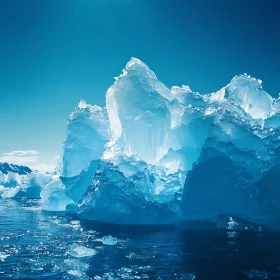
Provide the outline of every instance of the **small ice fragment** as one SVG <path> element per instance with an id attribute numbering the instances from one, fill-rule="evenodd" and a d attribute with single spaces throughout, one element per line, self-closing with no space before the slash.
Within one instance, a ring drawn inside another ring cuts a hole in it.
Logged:
<path id="1" fill-rule="evenodd" d="M 193 274 L 188 273 L 183 275 L 177 276 L 176 280 L 177 279 L 182 280 L 193 280 L 197 277 Z"/>
<path id="2" fill-rule="evenodd" d="M 110 235 L 108 236 L 104 236 L 102 239 L 102 243 L 105 245 L 116 245 L 118 241 L 119 240 L 115 237 L 113 237 Z"/>
<path id="3" fill-rule="evenodd" d="M 68 274 L 76 277 L 78 277 L 76 278 L 80 280 L 84 280 L 91 279 L 86 275 L 87 274 L 83 272 L 78 270 L 71 270 L 67 271 Z"/>
<path id="4" fill-rule="evenodd" d="M 185 278 L 182 278 L 188 280 L 193 280 L 197 277 L 193 274 L 188 273 L 188 274 L 185 275 Z"/>
<path id="5" fill-rule="evenodd" d="M 73 244 L 70 248 L 66 253 L 74 257 L 79 257 L 77 258 L 84 257 L 89 257 L 97 254 L 98 252 L 96 250 L 86 247 L 79 245 Z"/>
<path id="6" fill-rule="evenodd" d="M 81 277 L 83 275 L 81 271 L 77 270 L 69 270 L 68 273 L 69 274 L 74 276 Z"/>
<path id="7" fill-rule="evenodd" d="M 5 259 L 11 255 L 9 255 L 3 252 L 0 252 L 0 261 L 5 262 L 3 261 L 7 260 Z"/>
<path id="8" fill-rule="evenodd" d="M 87 263 L 84 263 L 76 259 L 65 259 L 64 262 L 65 268 L 68 270 L 77 270 L 82 271 L 84 272 L 88 270 L 89 266 Z"/>
<path id="9" fill-rule="evenodd" d="M 155 270 L 155 268 L 151 266 L 147 265 L 142 266 L 134 265 L 136 266 L 132 266 L 133 272 L 138 273 L 147 273 L 154 272 Z"/>
<path id="10" fill-rule="evenodd" d="M 140 255 L 133 252 L 129 252 L 129 253 L 126 257 L 126 258 L 131 259 L 145 259 L 145 256 Z"/>
<path id="11" fill-rule="evenodd" d="M 248 270 L 243 272 L 251 279 L 270 279 L 272 276 L 272 274 L 263 270 L 264 271 L 256 270 Z"/>
<path id="12" fill-rule="evenodd" d="M 69 223 L 72 225 L 80 225 L 80 222 L 76 220 L 74 220 Z"/>

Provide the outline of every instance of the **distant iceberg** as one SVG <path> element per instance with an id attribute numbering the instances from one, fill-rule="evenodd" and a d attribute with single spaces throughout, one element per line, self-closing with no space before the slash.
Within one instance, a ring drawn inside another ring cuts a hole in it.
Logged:
<path id="1" fill-rule="evenodd" d="M 106 107 L 92 106 L 82 100 L 70 116 L 57 174 L 43 186 L 41 194 L 43 208 L 52 211 L 64 211 L 77 213 L 80 218 L 120 224 L 169 224 L 181 219 L 214 219 L 221 215 L 232 216 L 242 220 L 269 225 L 277 225 L 280 217 L 280 126 L 280 99 L 275 99 L 263 90 L 261 81 L 246 74 L 235 76 L 229 84 L 216 92 L 208 94 L 201 94 L 194 92 L 187 86 L 167 88 L 143 62 L 133 57 L 123 71 L 106 93 Z"/>
<path id="2" fill-rule="evenodd" d="M 4 198 L 25 197 L 32 199 L 36 199 L 40 198 L 40 194 L 43 188 L 51 179 L 53 175 L 48 173 L 43 172 L 38 172 L 37 170 L 33 170 L 28 167 L 12 164 L 6 163 L 0 163 L 0 198 Z"/>

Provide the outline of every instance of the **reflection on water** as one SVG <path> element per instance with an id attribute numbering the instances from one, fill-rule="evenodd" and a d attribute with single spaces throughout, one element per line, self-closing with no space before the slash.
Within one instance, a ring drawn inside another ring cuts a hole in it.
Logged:
<path id="1" fill-rule="evenodd" d="M 192 223 L 183 225 L 153 227 L 133 226 L 114 226 L 77 221 L 74 217 L 63 216 L 56 213 L 42 213 L 39 202 L 32 200 L 0 200 L 0 279 L 106 279 L 110 280 L 119 279 L 200 279 L 204 280 L 259 279 L 280 279 L 280 259 L 279 255 L 280 247 L 280 234 L 271 232 L 245 232 L 229 231 L 217 227 L 217 225 Z M 104 245 L 101 237 L 110 235 L 118 238 L 118 243 L 114 245 Z"/>

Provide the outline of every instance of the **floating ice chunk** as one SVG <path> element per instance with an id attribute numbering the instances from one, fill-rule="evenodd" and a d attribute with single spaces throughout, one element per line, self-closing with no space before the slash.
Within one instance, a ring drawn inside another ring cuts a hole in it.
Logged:
<path id="1" fill-rule="evenodd" d="M 65 268 L 68 270 L 77 270 L 85 272 L 86 271 L 89 269 L 89 265 L 86 263 L 84 263 L 76 259 L 66 259 L 64 260 Z"/>
<path id="2" fill-rule="evenodd" d="M 106 236 L 102 237 L 102 243 L 105 245 L 116 245 L 118 241 L 119 240 L 115 237 L 113 237 L 110 235 L 108 236 Z"/>
<path id="3" fill-rule="evenodd" d="M 66 253 L 74 257 L 80 258 L 84 257 L 88 257 L 96 255 L 98 252 L 95 250 L 91 248 L 86 247 L 79 245 L 75 244 L 70 247 L 70 248 Z"/>
<path id="4" fill-rule="evenodd" d="M 133 269 L 125 267 L 123 267 L 121 268 L 116 270 L 117 275 L 122 279 L 130 279 L 132 278 L 133 280 L 134 276 L 131 274 L 133 273 Z"/>
<path id="5" fill-rule="evenodd" d="M 141 266 L 136 265 L 132 266 L 132 268 L 133 272 L 138 274 L 139 273 L 150 273 L 155 271 L 155 268 L 151 266 L 147 265 Z"/>
<path id="6" fill-rule="evenodd" d="M 248 270 L 243 272 L 251 279 L 270 279 L 273 275 L 269 272 L 257 270 Z"/>
<path id="7" fill-rule="evenodd" d="M 4 262 L 10 255 L 5 253 L 6 252 L 0 252 L 0 261 Z"/>
<path id="8" fill-rule="evenodd" d="M 93 279 L 96 280 L 119 280 L 118 276 L 117 278 L 114 272 L 108 272 L 110 273 L 105 273 L 101 276 L 96 275 Z M 133 278 L 120 278 L 123 279 L 135 279 Z M 139 279 L 141 278 L 136 278 Z"/>
<path id="9" fill-rule="evenodd" d="M 193 274 L 188 273 L 188 274 L 183 275 L 176 279 L 183 280 L 193 280 L 197 277 Z"/>
<path id="10" fill-rule="evenodd" d="M 247 222 L 240 219 L 226 216 L 227 217 L 217 217 L 217 227 L 236 231 L 242 231 L 255 232 L 259 232 L 263 231 L 264 227 L 263 226 L 258 224 L 252 223 Z"/>
<path id="11" fill-rule="evenodd" d="M 148 256 L 141 255 L 133 252 L 129 252 L 129 254 L 125 256 L 127 257 L 125 258 L 132 259 L 146 259 L 147 257 Z"/>
<path id="12" fill-rule="evenodd" d="M 67 273 L 72 276 L 73 276 L 78 279 L 81 280 L 86 280 L 90 279 L 85 272 L 83 272 L 79 270 L 68 270 Z"/>

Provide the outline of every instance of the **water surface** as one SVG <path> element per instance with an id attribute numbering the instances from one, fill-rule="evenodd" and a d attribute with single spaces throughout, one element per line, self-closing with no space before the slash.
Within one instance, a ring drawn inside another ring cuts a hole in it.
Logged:
<path id="1" fill-rule="evenodd" d="M 0 200 L 0 279 L 106 279 L 110 280 L 119 279 L 160 279 L 164 280 L 179 279 L 223 280 L 262 279 L 280 279 L 280 234 L 276 232 L 239 232 L 220 229 L 214 224 L 195 224 L 168 226 L 114 226 L 78 221 L 73 217 L 41 211 L 39 200 Z M 74 257 L 71 251 L 74 246 L 80 248 L 87 247 L 95 250 L 96 254 L 86 257 Z M 118 238 L 118 242 L 115 246 L 104 245 L 101 241 L 101 237 L 111 235 Z"/>

